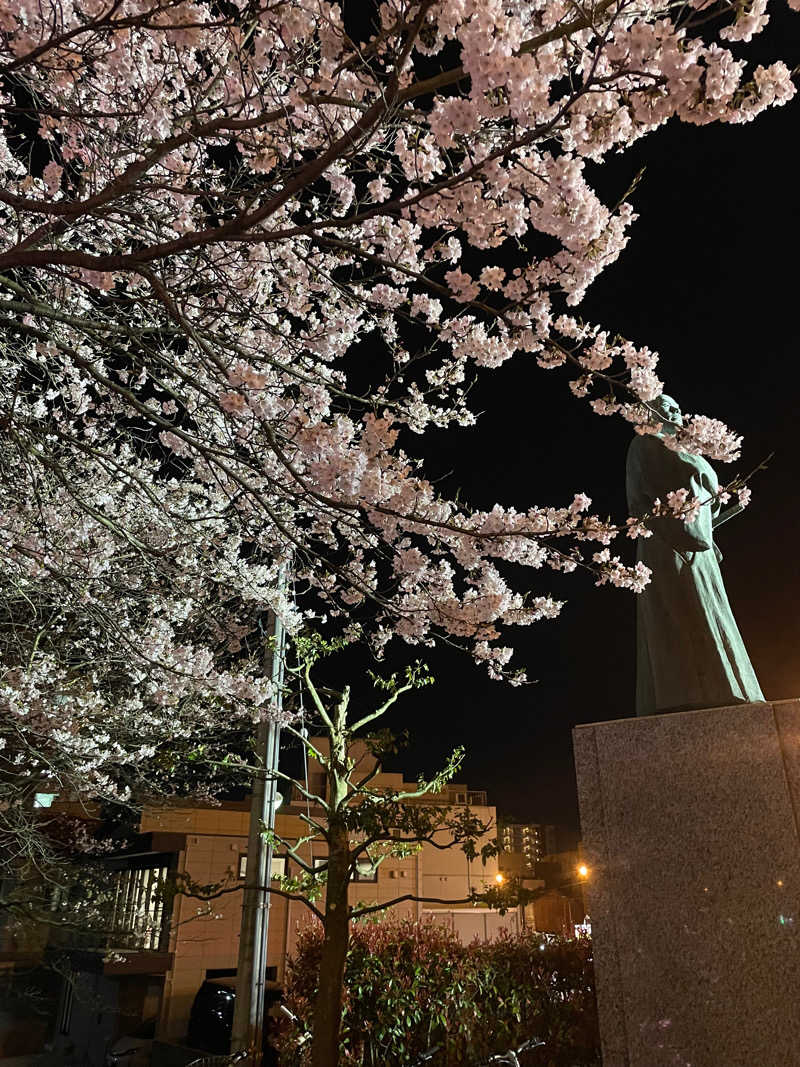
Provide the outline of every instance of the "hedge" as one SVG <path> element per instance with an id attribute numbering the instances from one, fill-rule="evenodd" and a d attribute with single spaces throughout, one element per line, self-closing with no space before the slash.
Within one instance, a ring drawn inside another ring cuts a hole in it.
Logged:
<path id="1" fill-rule="evenodd" d="M 599 1044 L 590 940 L 550 940 L 532 931 L 513 935 L 503 931 L 494 942 L 463 945 L 449 928 L 432 920 L 390 919 L 353 926 L 346 971 L 340 1067 L 409 1067 L 431 1046 L 444 1046 L 429 1067 L 470 1067 L 535 1035 L 547 1042 L 544 1048 L 525 1054 L 524 1067 L 583 1067 L 600 1063 Z M 309 1027 L 313 1025 L 312 1009 L 322 940 L 321 926 L 314 922 L 301 931 L 295 955 L 288 964 L 284 1004 Z M 309 1042 L 298 1048 L 298 1028 L 281 1020 L 274 1042 L 279 1051 L 281 1067 L 306 1067 L 309 1061 Z"/>

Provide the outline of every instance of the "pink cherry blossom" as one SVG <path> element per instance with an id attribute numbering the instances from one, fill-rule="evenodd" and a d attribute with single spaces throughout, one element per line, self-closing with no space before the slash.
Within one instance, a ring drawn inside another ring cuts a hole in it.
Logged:
<path id="1" fill-rule="evenodd" d="M 591 512 L 590 496 L 567 490 L 549 502 L 532 480 L 525 505 L 478 508 L 430 480 L 420 460 L 419 435 L 475 425 L 472 382 L 514 359 L 565 377 L 565 405 L 579 401 L 643 434 L 659 432 L 651 404 L 668 384 L 671 356 L 578 315 L 582 297 L 636 237 L 635 197 L 601 196 L 594 184 L 598 166 L 668 122 L 741 124 L 794 97 L 792 74 L 779 57 L 754 64 L 747 43 L 769 17 L 765 0 L 740 0 L 709 23 L 702 2 L 680 11 L 660 0 L 596 4 L 591 13 L 557 0 L 452 0 L 379 6 L 380 32 L 364 46 L 353 44 L 339 7 L 324 0 L 260 6 L 243 29 L 241 5 L 178 0 L 166 12 L 156 0 L 123 0 L 110 10 L 94 0 L 48 6 L 25 0 L 0 10 L 0 168 L 0 289 L 11 312 L 0 360 L 0 403 L 11 446 L 0 521 L 7 597 L 28 597 L 27 649 L 3 649 L 4 699 L 14 715 L 42 725 L 106 781 L 113 748 L 89 728 L 91 697 L 72 689 L 57 718 L 50 699 L 73 684 L 63 641 L 33 654 L 38 614 L 57 604 L 64 633 L 78 625 L 82 654 L 99 664 L 87 684 L 105 710 L 112 701 L 164 729 L 178 707 L 258 717 L 267 714 L 272 688 L 252 650 L 260 619 L 273 608 L 297 624 L 324 616 L 349 630 L 357 616 L 378 652 L 392 636 L 413 644 L 456 638 L 496 677 L 507 672 L 511 629 L 556 617 L 561 605 L 538 585 L 546 572 L 593 572 L 597 581 L 639 591 L 648 575 L 610 551 L 614 538 L 649 535 L 648 515 L 609 519 Z M 739 454 L 741 439 L 715 418 L 693 414 L 666 446 L 728 462 Z M 280 568 L 291 557 L 300 603 L 290 607 L 277 581 Z M 692 512 L 678 485 L 664 507 Z"/>

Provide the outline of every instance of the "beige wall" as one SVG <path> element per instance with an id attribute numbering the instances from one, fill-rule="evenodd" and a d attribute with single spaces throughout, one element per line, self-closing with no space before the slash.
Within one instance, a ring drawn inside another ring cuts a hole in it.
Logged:
<path id="1" fill-rule="evenodd" d="M 186 835 L 186 850 L 179 855 L 178 868 L 203 885 L 227 881 L 232 890 L 210 902 L 211 915 L 202 902 L 182 895 L 176 899 L 170 948 L 174 956 L 173 969 L 167 974 L 159 1038 L 178 1041 L 185 1037 L 192 1002 L 209 969 L 236 968 L 243 893 L 235 888 L 240 854 L 247 852 L 249 812 L 241 806 L 213 808 L 171 808 L 143 812 L 141 832 L 174 832 Z M 499 868 L 495 857 L 484 866 L 480 860 L 469 863 L 460 849 L 441 850 L 425 844 L 419 854 L 403 859 L 387 859 L 379 868 L 377 882 L 358 882 L 350 885 L 350 903 L 384 903 L 407 894 L 421 895 L 449 901 L 467 898 L 469 890 L 493 883 Z M 293 953 L 300 928 L 312 917 L 305 905 L 271 895 L 268 963 L 278 967 L 278 979 L 282 980 L 286 958 Z M 297 840 L 305 827 L 297 815 L 283 812 L 277 816 L 277 833 L 288 840 Z M 424 909 L 446 909 L 448 904 L 426 904 L 404 901 L 385 914 L 420 918 Z M 397 775 L 380 774 L 372 785 L 393 789 L 414 788 Z M 492 829 L 485 839 L 493 838 L 496 813 L 493 806 L 472 809 L 484 821 L 491 821 Z M 478 917 L 467 922 L 479 927 Z M 316 846 L 315 855 L 321 855 L 320 846 Z"/>
<path id="2" fill-rule="evenodd" d="M 238 932 L 241 915 L 241 892 L 236 891 L 210 902 L 212 915 L 198 914 L 207 911 L 202 902 L 185 896 L 176 898 L 169 950 L 174 954 L 173 969 L 166 975 L 165 992 L 159 1034 L 160 1038 L 181 1041 L 185 1036 L 192 1002 L 209 969 L 235 967 L 238 948 Z M 239 853 L 246 851 L 249 812 L 221 809 L 176 808 L 143 812 L 141 830 L 186 833 L 186 849 L 178 857 L 178 870 L 187 873 L 198 883 L 205 884 L 234 880 L 238 869 Z"/>
<path id="3" fill-rule="evenodd" d="M 437 910 L 424 911 L 423 916 L 446 925 L 456 933 L 462 943 L 466 945 L 475 940 L 484 941 L 494 941 L 503 929 L 513 933 L 518 933 L 521 926 L 521 917 L 518 908 L 509 910 L 503 915 L 496 911 L 483 908 L 472 908 L 450 909 L 441 908 Z"/>

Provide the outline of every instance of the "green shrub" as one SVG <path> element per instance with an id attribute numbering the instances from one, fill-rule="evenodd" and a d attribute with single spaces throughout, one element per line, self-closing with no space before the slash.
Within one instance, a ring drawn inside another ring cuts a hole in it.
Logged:
<path id="1" fill-rule="evenodd" d="M 467 1067 L 536 1035 L 546 1041 L 546 1047 L 526 1054 L 525 1067 L 582 1067 L 600 1062 L 590 940 L 545 940 L 533 931 L 515 935 L 504 933 L 493 942 L 462 945 L 455 934 L 437 922 L 392 919 L 353 927 L 347 963 L 340 1059 L 341 1067 L 409 1067 L 430 1046 L 444 1046 L 430 1067 Z M 309 924 L 300 934 L 296 954 L 288 966 L 284 1004 L 310 1027 L 322 936 L 319 924 Z M 308 1062 L 308 1046 L 297 1049 L 297 1028 L 282 1022 L 276 1041 L 282 1067 L 304 1067 Z"/>

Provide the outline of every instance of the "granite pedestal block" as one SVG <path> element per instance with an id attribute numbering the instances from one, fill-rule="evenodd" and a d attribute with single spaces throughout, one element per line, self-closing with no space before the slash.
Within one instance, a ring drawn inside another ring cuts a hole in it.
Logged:
<path id="1" fill-rule="evenodd" d="M 800 1067 L 800 699 L 590 724 L 575 728 L 574 740 L 584 851 L 590 871 L 586 889 L 592 926 L 604 1067 Z"/>

